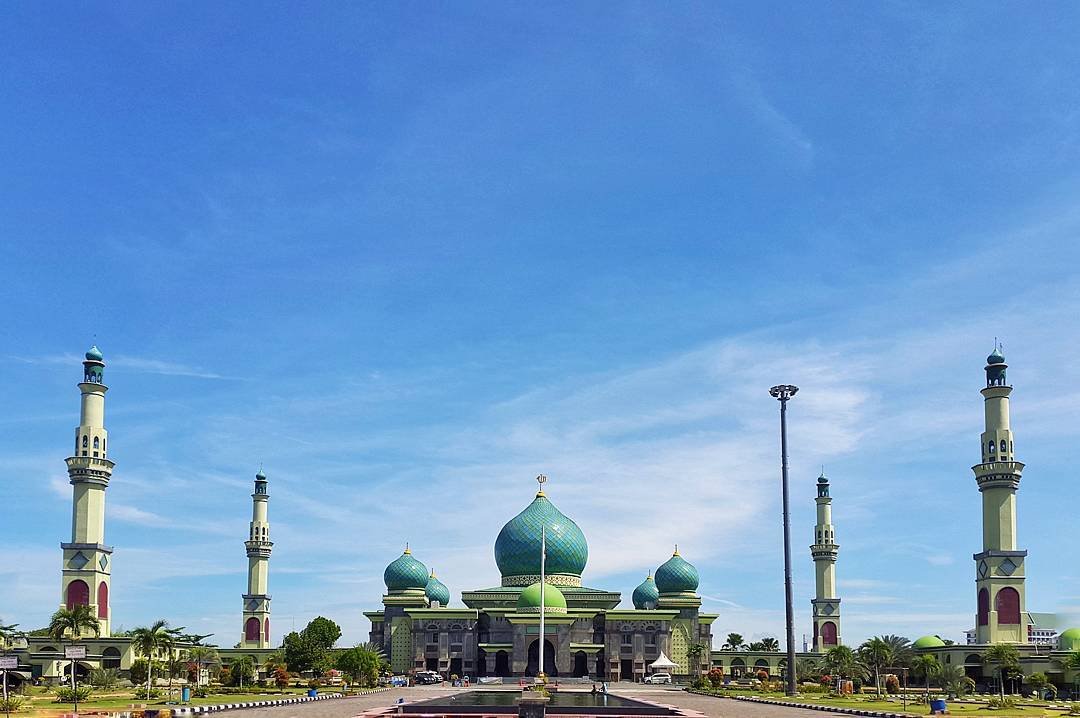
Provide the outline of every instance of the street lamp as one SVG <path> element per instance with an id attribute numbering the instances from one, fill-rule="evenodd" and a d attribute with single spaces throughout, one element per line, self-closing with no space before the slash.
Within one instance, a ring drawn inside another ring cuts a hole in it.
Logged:
<path id="1" fill-rule="evenodd" d="M 792 696 L 796 694 L 796 680 L 792 584 L 789 513 L 788 464 L 786 425 L 786 402 L 797 393 L 799 387 L 792 385 L 778 385 L 770 388 L 769 393 L 780 402 L 782 478 L 784 555 L 787 656 L 786 694 Z"/>

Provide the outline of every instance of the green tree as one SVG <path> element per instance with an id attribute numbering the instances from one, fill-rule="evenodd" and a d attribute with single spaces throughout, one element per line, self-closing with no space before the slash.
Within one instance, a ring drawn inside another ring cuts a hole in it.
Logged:
<path id="1" fill-rule="evenodd" d="M 15 639 L 23 636 L 22 632 L 18 630 L 18 624 L 4 624 L 0 619 L 0 649 L 7 649 Z"/>
<path id="2" fill-rule="evenodd" d="M 314 618 L 303 630 L 301 634 L 315 645 L 325 650 L 331 649 L 342 634 L 340 626 L 331 620 L 321 616 Z"/>
<path id="3" fill-rule="evenodd" d="M 384 654 L 381 648 L 373 644 L 367 643 L 360 643 L 354 647 L 341 652 L 337 655 L 336 667 L 365 688 L 376 687 L 379 671 L 385 660 Z"/>
<path id="4" fill-rule="evenodd" d="M 826 652 L 824 660 L 825 668 L 831 675 L 846 679 L 862 679 L 866 677 L 868 672 L 866 666 L 855 652 L 848 646 L 839 645 L 832 648 Z"/>
<path id="5" fill-rule="evenodd" d="M 1049 681 L 1045 673 L 1039 672 L 1033 672 L 1028 678 L 1028 683 L 1036 692 L 1038 698 L 1042 699 Z"/>
<path id="6" fill-rule="evenodd" d="M 760 640 L 755 642 L 751 642 L 748 646 L 748 651 L 761 652 L 765 651 L 764 644 Z"/>
<path id="7" fill-rule="evenodd" d="M 699 678 L 702 673 L 702 656 L 708 653 L 710 647 L 703 643 L 698 642 L 690 645 L 687 649 L 687 654 L 690 667 L 691 675 Z"/>
<path id="8" fill-rule="evenodd" d="M 83 635 L 89 633 L 96 637 L 100 634 L 100 623 L 98 619 L 92 612 L 89 605 L 76 605 L 71 608 L 61 608 L 52 615 L 48 629 L 48 635 L 58 641 L 63 641 L 66 636 L 75 641 L 81 639 Z"/>
<path id="9" fill-rule="evenodd" d="M 130 633 L 132 645 L 136 653 L 147 659 L 146 697 L 149 701 L 153 675 L 154 661 L 162 655 L 170 659 L 181 628 L 169 628 L 167 620 L 159 619 L 148 627 L 140 627 L 133 629 Z"/>
<path id="10" fill-rule="evenodd" d="M 797 681 L 813 680 L 816 681 L 820 678 L 820 669 L 816 660 L 809 658 L 796 658 L 796 677 Z"/>
<path id="11" fill-rule="evenodd" d="M 244 686 L 245 679 L 247 679 L 249 684 L 254 680 L 255 668 L 255 663 L 251 656 L 242 655 L 235 658 L 229 665 L 231 682 L 241 688 Z"/>
<path id="12" fill-rule="evenodd" d="M 962 666 L 955 664 L 942 664 L 939 669 L 938 678 L 942 686 L 951 696 L 962 697 L 971 692 L 972 682 L 967 676 Z"/>
<path id="13" fill-rule="evenodd" d="M 892 647 L 881 637 L 874 637 L 864 642 L 859 648 L 858 657 L 863 663 L 873 671 L 876 692 L 879 697 L 881 693 L 880 673 L 882 668 L 892 665 L 894 658 Z"/>
<path id="14" fill-rule="evenodd" d="M 190 667 L 194 669 L 195 675 L 195 683 L 199 681 L 202 669 L 209 669 L 213 666 L 221 666 L 221 660 L 216 648 L 212 646 L 196 645 L 187 650 L 186 657 Z"/>
<path id="15" fill-rule="evenodd" d="M 722 648 L 726 650 L 739 650 L 746 647 L 743 636 L 737 633 L 729 633 L 725 642 Z"/>
<path id="16" fill-rule="evenodd" d="M 997 667 L 997 672 L 999 684 L 999 695 L 1004 699 L 1004 686 L 1006 678 L 1010 673 L 1019 669 L 1019 652 L 1015 645 L 1002 643 L 998 643 L 987 649 L 983 656 L 984 661 Z"/>
<path id="17" fill-rule="evenodd" d="M 914 657 L 915 653 L 910 640 L 902 636 L 887 634 L 879 637 L 884 643 L 888 645 L 892 655 L 892 667 L 909 667 Z"/>
<path id="18" fill-rule="evenodd" d="M 925 653 L 917 656 L 912 660 L 911 668 L 914 676 L 921 677 L 925 680 L 926 695 L 926 699 L 929 704 L 929 695 L 931 679 L 939 675 L 942 667 L 937 657 L 932 654 Z"/>
<path id="19" fill-rule="evenodd" d="M 314 619 L 300 632 L 292 632 L 285 636 L 283 642 L 284 660 L 289 671 L 297 673 L 312 670 L 321 673 L 333 667 L 333 661 L 329 651 L 340 637 L 341 633 L 340 627 L 332 621 L 321 616 Z"/>
<path id="20" fill-rule="evenodd" d="M 1072 672 L 1074 685 L 1080 691 L 1080 650 L 1070 653 L 1065 659 L 1063 663 L 1064 667 Z"/>
<path id="21" fill-rule="evenodd" d="M 780 647 L 778 639 L 771 637 L 764 637 L 761 641 L 764 651 L 775 652 L 780 652 Z"/>
<path id="22" fill-rule="evenodd" d="M 111 689 L 115 687 L 119 680 L 119 672 L 115 669 L 108 669 L 98 668 L 91 671 L 89 677 L 89 682 L 94 688 Z"/>

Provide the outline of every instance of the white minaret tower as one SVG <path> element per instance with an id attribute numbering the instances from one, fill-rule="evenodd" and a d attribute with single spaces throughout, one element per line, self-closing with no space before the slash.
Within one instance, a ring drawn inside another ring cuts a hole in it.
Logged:
<path id="1" fill-rule="evenodd" d="M 248 576 L 247 591 L 243 596 L 243 624 L 241 648 L 270 648 L 270 597 L 267 593 L 269 560 L 273 545 L 269 537 L 267 478 L 261 469 L 255 476 L 255 489 L 252 495 L 253 510 L 248 539 L 245 543 L 248 560 Z"/>
<path id="2" fill-rule="evenodd" d="M 984 399 L 985 429 L 981 436 L 981 463 L 972 467 L 982 497 L 983 519 L 983 550 L 973 556 L 976 563 L 977 609 L 976 618 L 976 639 L 978 644 L 990 644 L 1002 642 L 1027 643 L 1030 620 L 1025 607 L 1025 559 L 1028 551 L 1017 549 L 1016 497 L 1024 464 L 1015 460 L 1012 434 L 1009 417 L 1009 396 L 1012 390 L 1006 380 L 1006 364 L 999 344 L 987 358 L 986 373 L 986 387 L 981 390 Z"/>
<path id="3" fill-rule="evenodd" d="M 72 534 L 70 543 L 61 543 L 63 554 L 61 606 L 70 608 L 76 605 L 89 605 L 100 624 L 100 636 L 110 636 L 110 595 L 112 547 L 104 545 L 105 492 L 110 480 L 114 463 L 107 458 L 107 432 L 104 426 L 105 394 L 108 388 L 103 383 L 103 355 L 95 345 L 85 355 L 83 381 L 78 384 L 81 394 L 80 422 L 75 432 L 75 449 L 73 455 L 66 459 L 69 480 L 73 487 Z"/>
<path id="4" fill-rule="evenodd" d="M 836 588 L 835 566 L 838 554 L 839 546 L 836 542 L 832 516 L 829 479 L 822 472 L 817 481 L 817 519 L 815 529 L 815 542 L 810 548 L 815 565 L 816 581 L 816 593 L 812 603 L 814 631 L 814 651 L 823 652 L 834 646 L 841 645 L 840 618 L 840 599 L 837 595 Z"/>

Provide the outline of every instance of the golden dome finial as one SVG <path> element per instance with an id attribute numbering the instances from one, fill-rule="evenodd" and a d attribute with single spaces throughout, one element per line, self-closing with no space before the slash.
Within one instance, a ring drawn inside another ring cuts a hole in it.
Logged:
<path id="1" fill-rule="evenodd" d="M 540 487 L 536 495 L 537 497 L 541 497 L 546 496 L 543 490 L 543 485 L 547 482 L 547 478 L 545 474 L 540 474 L 535 478 Z"/>
<path id="2" fill-rule="evenodd" d="M 407 555 L 411 555 L 411 552 L 408 541 L 406 544 L 403 554 Z"/>
<path id="3" fill-rule="evenodd" d="M 674 547 L 673 557 L 674 556 L 679 556 L 678 544 L 676 543 Z"/>

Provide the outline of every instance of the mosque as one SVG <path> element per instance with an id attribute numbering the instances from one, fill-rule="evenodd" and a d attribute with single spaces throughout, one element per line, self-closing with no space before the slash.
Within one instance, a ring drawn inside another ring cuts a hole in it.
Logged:
<path id="1" fill-rule="evenodd" d="M 732 677 L 762 670 L 779 677 L 784 669 L 782 653 L 743 650 L 712 650 L 712 625 L 718 615 L 701 612 L 698 571 L 677 550 L 631 592 L 632 608 L 621 608 L 620 592 L 587 587 L 582 582 L 589 550 L 581 529 L 550 502 L 541 485 L 532 502 L 505 524 L 495 540 L 494 555 L 501 577 L 500 586 L 461 592 L 462 608 L 450 607 L 450 590 L 407 549 L 385 568 L 382 610 L 364 613 L 371 622 L 370 641 L 383 647 L 394 671 L 406 673 L 424 669 L 479 677 L 535 675 L 541 668 L 550 676 L 575 676 L 609 680 L 636 680 L 660 666 L 681 677 L 716 667 Z M 1056 630 L 1043 614 L 1029 612 L 1026 605 L 1026 553 L 1017 540 L 1017 498 L 1024 464 L 1015 458 L 1005 358 L 998 346 L 987 359 L 980 461 L 972 467 L 982 503 L 982 547 L 975 555 L 974 626 L 967 644 L 955 644 L 932 635 L 915 640 L 915 650 L 935 654 L 943 664 L 959 664 L 976 681 L 987 677 L 981 656 L 993 644 L 1017 645 L 1024 674 L 1041 671 L 1060 687 L 1076 678 L 1063 665 L 1068 652 L 1080 650 L 1080 629 Z M 86 657 L 73 662 L 80 676 L 97 667 L 129 670 L 136 656 L 128 636 L 113 635 L 111 579 L 113 550 L 105 541 L 105 496 L 115 466 L 105 422 L 104 358 L 96 346 L 86 352 L 82 371 L 80 416 L 67 466 L 72 492 L 71 538 L 61 543 L 60 608 L 87 605 L 100 622 L 100 634 L 82 636 Z M 269 481 L 261 469 L 255 477 L 249 531 L 244 541 L 248 572 L 239 608 L 237 647 L 219 649 L 226 664 L 243 654 L 262 667 L 276 648 L 271 636 Z M 814 642 L 799 656 L 813 658 L 843 642 L 836 570 L 839 549 L 833 519 L 830 480 L 823 475 L 816 482 L 817 519 L 810 553 L 815 565 L 815 595 L 811 602 Z M 8 674 L 12 682 L 38 677 L 57 680 L 72 669 L 59 641 L 32 635 L 5 647 L 17 658 L 18 668 Z M 546 562 L 541 571 L 541 540 L 546 540 Z"/>
<path id="2" fill-rule="evenodd" d="M 365 613 L 372 623 L 370 641 L 383 647 L 395 672 L 434 670 L 448 675 L 493 676 L 535 676 L 540 669 L 540 641 L 544 642 L 542 671 L 550 677 L 567 676 L 612 680 L 644 677 L 658 660 L 682 676 L 708 669 L 712 642 L 711 625 L 718 615 L 701 613 L 697 570 L 677 550 L 632 592 L 633 609 L 619 609 L 621 593 L 584 586 L 581 579 L 589 556 L 585 536 L 575 522 L 560 512 L 543 491 L 543 476 L 540 489 L 530 504 L 503 526 L 495 541 L 494 555 L 502 579 L 499 586 L 462 592 L 463 608 L 449 608 L 450 591 L 408 548 L 385 568 L 383 610 Z M 545 582 L 541 593 L 542 526 L 546 537 Z M 541 636 L 541 613 L 545 620 Z"/>

